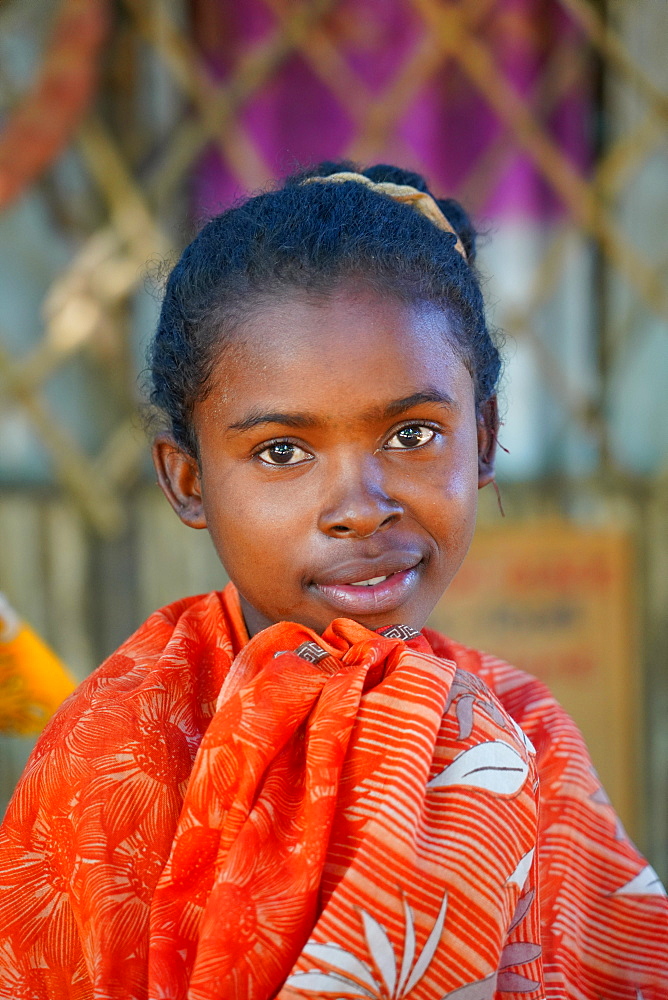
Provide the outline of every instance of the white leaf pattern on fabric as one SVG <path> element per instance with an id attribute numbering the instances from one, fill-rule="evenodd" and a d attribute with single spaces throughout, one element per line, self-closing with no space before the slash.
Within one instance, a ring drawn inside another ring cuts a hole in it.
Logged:
<path id="1" fill-rule="evenodd" d="M 515 884 L 521 889 L 523 888 L 532 865 L 535 849 L 532 849 L 521 858 L 513 872 L 506 881 L 506 885 Z"/>
<path id="2" fill-rule="evenodd" d="M 385 929 L 374 917 L 364 910 L 360 910 L 367 948 L 383 980 L 383 986 L 378 984 L 367 964 L 338 945 L 308 942 L 304 948 L 303 953 L 332 967 L 332 971 L 313 970 L 295 973 L 287 979 L 285 986 L 304 992 L 316 992 L 337 993 L 376 1000 L 404 1000 L 427 972 L 441 939 L 447 908 L 447 893 L 443 899 L 432 929 L 418 958 L 414 963 L 416 939 L 413 912 L 404 899 L 405 932 L 401 967 L 398 977 L 395 951 Z"/>
<path id="3" fill-rule="evenodd" d="M 416 939 L 412 913 L 404 896 L 403 903 L 405 922 L 405 937 L 404 948 L 397 992 L 401 995 L 413 964 L 415 955 Z"/>
<path id="4" fill-rule="evenodd" d="M 396 983 L 396 959 L 393 947 L 384 929 L 374 917 L 363 910 L 361 912 L 368 949 L 381 976 L 385 985 L 387 992 L 390 996 L 394 995 Z"/>
<path id="5" fill-rule="evenodd" d="M 516 750 L 504 741 L 495 740 L 485 742 L 472 747 L 459 754 L 452 763 L 430 781 L 427 787 L 438 788 L 461 784 L 480 788 L 498 795 L 512 795 L 517 793 L 523 785 L 528 773 L 528 765 Z"/>
<path id="6" fill-rule="evenodd" d="M 511 722 L 520 740 L 526 749 L 532 756 L 536 756 L 536 750 L 532 742 L 521 727 L 512 716 L 509 716 Z"/>
<path id="7" fill-rule="evenodd" d="M 614 896 L 623 895 L 649 895 L 666 896 L 667 893 L 656 872 L 650 865 L 646 865 L 637 875 L 628 882 L 613 892 Z"/>
<path id="8" fill-rule="evenodd" d="M 373 993 L 356 983 L 334 972 L 325 973 L 315 970 L 308 972 L 297 972 L 286 981 L 286 985 L 305 992 L 318 993 L 344 993 L 351 996 L 372 998 L 376 1000 L 378 993 Z"/>
<path id="9" fill-rule="evenodd" d="M 378 991 L 379 987 L 368 966 L 341 946 L 333 943 L 321 944 L 314 942 L 308 942 L 304 948 L 303 953 L 320 961 L 327 963 L 342 973 L 355 977 L 364 983 L 374 991 Z"/>
<path id="10" fill-rule="evenodd" d="M 434 955 L 441 937 L 443 927 L 447 908 L 447 893 L 443 899 L 440 910 L 433 928 L 417 961 L 411 974 L 406 987 L 406 993 L 409 993 L 425 973 Z"/>

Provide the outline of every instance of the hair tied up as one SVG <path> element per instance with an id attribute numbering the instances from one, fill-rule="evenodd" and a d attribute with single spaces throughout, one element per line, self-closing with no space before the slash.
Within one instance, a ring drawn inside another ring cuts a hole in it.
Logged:
<path id="1" fill-rule="evenodd" d="M 407 204 L 428 219 L 438 228 L 453 235 L 455 239 L 454 249 L 468 262 L 468 256 L 459 235 L 431 195 L 407 184 L 399 184 L 391 182 L 375 182 L 364 175 L 353 171 L 343 171 L 325 176 L 319 176 L 309 177 L 302 181 L 302 185 L 317 183 L 332 183 L 355 182 L 363 184 L 371 190 L 387 196 L 400 203 Z"/>

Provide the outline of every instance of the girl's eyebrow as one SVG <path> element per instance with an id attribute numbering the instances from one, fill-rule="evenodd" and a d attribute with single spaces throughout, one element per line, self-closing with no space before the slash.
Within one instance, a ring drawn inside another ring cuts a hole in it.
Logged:
<path id="1" fill-rule="evenodd" d="M 263 424 L 278 424 L 299 429 L 316 426 L 322 422 L 318 417 L 308 414 L 290 413 L 275 411 L 266 412 L 256 409 L 250 411 L 244 418 L 229 425 L 227 431 L 246 431 Z M 366 415 L 368 419 L 382 419 L 396 416 L 418 405 L 428 403 L 434 403 L 446 406 L 452 409 L 458 406 L 448 394 L 435 389 L 426 389 L 394 401 L 381 408 L 375 408 Z"/>
<path id="2" fill-rule="evenodd" d="M 428 403 L 434 403 L 444 405 L 452 409 L 458 408 L 455 400 L 448 394 L 435 389 L 430 388 L 425 390 L 419 391 L 411 395 L 395 401 L 390 402 L 383 411 L 383 416 L 388 417 L 397 415 L 418 405 Z"/>
<path id="3" fill-rule="evenodd" d="M 229 425 L 228 430 L 246 431 L 262 424 L 274 423 L 296 428 L 302 428 L 314 426 L 319 422 L 316 417 L 310 415 L 280 412 L 264 412 L 256 409 L 251 411 L 245 418 Z"/>

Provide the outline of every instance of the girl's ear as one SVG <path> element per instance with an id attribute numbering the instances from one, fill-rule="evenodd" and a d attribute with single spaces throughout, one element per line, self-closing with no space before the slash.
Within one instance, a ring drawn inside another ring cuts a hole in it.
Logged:
<path id="1" fill-rule="evenodd" d="M 496 394 L 481 405 L 477 423 L 479 489 L 485 486 L 494 480 L 495 461 L 499 423 L 497 398 Z"/>
<path id="2" fill-rule="evenodd" d="M 156 436 L 152 449 L 153 460 L 157 475 L 158 483 L 169 502 L 179 517 L 186 525 L 200 529 L 207 527 L 202 501 L 199 469 L 196 459 L 187 453 L 176 443 L 171 435 L 164 433 Z"/>

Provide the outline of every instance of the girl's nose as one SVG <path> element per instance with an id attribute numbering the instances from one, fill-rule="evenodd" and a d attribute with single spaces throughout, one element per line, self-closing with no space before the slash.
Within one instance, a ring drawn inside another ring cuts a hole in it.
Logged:
<path id="1" fill-rule="evenodd" d="M 403 508 L 399 502 L 389 497 L 377 477 L 373 476 L 371 469 L 367 468 L 337 475 L 326 493 L 327 500 L 319 517 L 319 529 L 331 537 L 352 537 L 365 538 L 396 523 L 404 514 Z"/>

